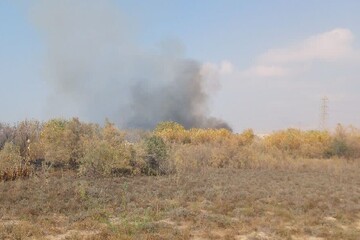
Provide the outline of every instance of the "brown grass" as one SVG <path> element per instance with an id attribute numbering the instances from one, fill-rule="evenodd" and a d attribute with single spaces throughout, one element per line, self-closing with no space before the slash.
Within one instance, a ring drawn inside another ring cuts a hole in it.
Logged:
<path id="1" fill-rule="evenodd" d="M 166 176 L 148 176 L 101 178 L 80 177 L 73 171 L 44 172 L 27 180 L 19 180 L 0 183 L 0 239 L 359 239 L 360 233 L 360 169 L 357 164 L 336 160 L 307 161 L 303 160 L 296 165 L 283 164 L 247 169 L 223 169 L 203 168 L 185 173 Z"/>

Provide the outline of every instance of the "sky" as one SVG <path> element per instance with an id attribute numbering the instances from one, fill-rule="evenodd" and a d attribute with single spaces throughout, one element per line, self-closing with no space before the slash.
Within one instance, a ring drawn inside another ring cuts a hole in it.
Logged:
<path id="1" fill-rule="evenodd" d="M 304 129 L 314 129 L 319 128 L 321 100 L 325 95 L 329 98 L 327 127 L 332 128 L 338 123 L 360 127 L 360 111 L 356 108 L 360 103 L 360 23 L 360 0 L 336 0 L 275 0 L 271 1 L 257 0 L 240 1 L 234 0 L 179 1 L 152 0 L 146 1 L 135 0 L 129 1 L 110 1 L 115 11 L 120 13 L 136 45 L 147 51 L 155 51 L 169 42 L 177 47 L 172 49 L 178 51 L 187 58 L 200 62 L 204 68 L 211 69 L 218 76 L 211 91 L 208 108 L 212 116 L 223 119 L 237 132 L 250 128 L 259 133 L 267 133 L 275 130 L 292 127 Z M 47 70 L 49 39 L 36 22 L 37 12 L 33 10 L 35 5 L 41 5 L 41 1 L 19 1 L 0 0 L 0 122 L 14 122 L 26 119 L 37 119 L 44 120 L 55 117 L 65 117 L 78 116 L 82 119 L 82 113 L 72 109 L 70 104 L 62 105 L 62 101 L 57 101 L 57 107 L 49 109 L 49 102 L 57 92 L 53 85 L 49 84 Z"/>

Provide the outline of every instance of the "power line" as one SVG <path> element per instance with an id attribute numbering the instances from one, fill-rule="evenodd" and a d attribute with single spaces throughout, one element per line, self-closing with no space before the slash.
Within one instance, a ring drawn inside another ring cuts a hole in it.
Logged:
<path id="1" fill-rule="evenodd" d="M 327 128 L 327 124 L 329 115 L 328 110 L 328 104 L 329 100 L 327 96 L 325 96 L 321 99 L 320 116 L 320 122 L 319 126 L 320 130 L 326 130 Z"/>

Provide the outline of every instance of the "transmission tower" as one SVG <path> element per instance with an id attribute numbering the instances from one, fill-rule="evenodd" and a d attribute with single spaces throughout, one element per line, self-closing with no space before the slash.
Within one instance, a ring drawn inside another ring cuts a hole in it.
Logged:
<path id="1" fill-rule="evenodd" d="M 328 111 L 328 104 L 329 100 L 328 97 L 324 96 L 321 100 L 320 115 L 320 124 L 319 126 L 320 130 L 326 130 L 327 128 L 327 123 L 329 114 Z"/>

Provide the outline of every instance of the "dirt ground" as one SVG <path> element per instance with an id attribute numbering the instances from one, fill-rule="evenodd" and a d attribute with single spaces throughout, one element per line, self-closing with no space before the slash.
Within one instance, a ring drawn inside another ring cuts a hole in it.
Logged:
<path id="1" fill-rule="evenodd" d="M 333 171 L 318 169 L 244 169 L 240 170 L 222 169 L 209 169 L 180 175 L 143 177 L 94 178 L 80 177 L 72 172 L 43 173 L 26 180 L 0 183 L 0 239 L 50 239 L 54 240 L 67 239 L 198 239 L 292 239 L 296 240 L 305 239 L 317 240 L 324 239 L 360 239 L 360 169 L 351 167 Z"/>

